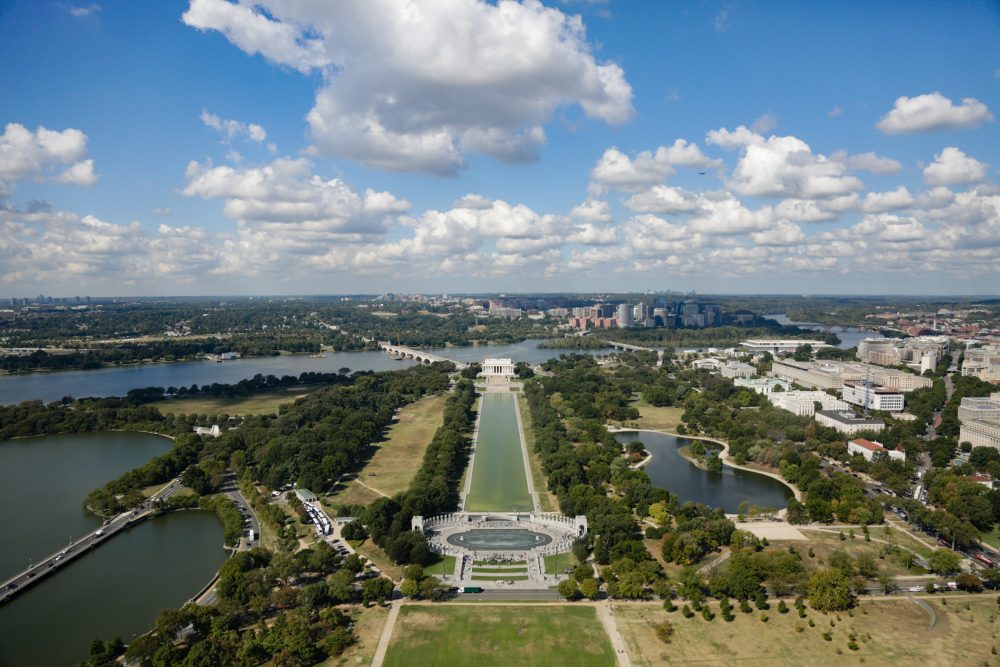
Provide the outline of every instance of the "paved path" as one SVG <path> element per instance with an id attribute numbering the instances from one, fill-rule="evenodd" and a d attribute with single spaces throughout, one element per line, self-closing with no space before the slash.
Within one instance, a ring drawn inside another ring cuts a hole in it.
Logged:
<path id="1" fill-rule="evenodd" d="M 537 512 L 541 511 L 540 506 L 539 496 L 534 486 L 533 477 L 529 461 L 529 453 L 527 447 L 523 424 L 520 412 L 518 397 L 514 396 L 513 399 L 519 437 L 522 453 L 523 463 L 525 471 L 528 491 L 533 503 L 533 511 Z"/>
<path id="2" fill-rule="evenodd" d="M 911 597 L 913 601 L 924 609 L 929 614 L 930 620 L 928 625 L 928 629 L 932 628 L 936 625 L 937 617 L 936 613 L 934 610 L 925 600 Z"/>
<path id="3" fill-rule="evenodd" d="M 465 511 L 466 507 L 466 502 L 471 490 L 472 478 L 472 474 L 477 448 L 479 430 L 483 404 L 483 395 L 480 394 L 476 409 L 476 418 L 472 435 L 471 442 L 470 457 L 466 469 L 463 490 L 460 495 L 459 506 L 459 511 Z"/>
<path id="4" fill-rule="evenodd" d="M 629 657 L 623 640 L 617 628 L 617 625 L 610 602 L 595 604 L 597 614 L 607 634 L 616 653 L 617 663 L 620 667 L 631 667 L 631 662 Z"/>
<path id="5" fill-rule="evenodd" d="M 391 608 L 381 634 L 374 657 L 371 663 L 372 667 L 381 667 L 384 661 L 397 618 L 402 605 L 401 601 L 391 604 Z"/>

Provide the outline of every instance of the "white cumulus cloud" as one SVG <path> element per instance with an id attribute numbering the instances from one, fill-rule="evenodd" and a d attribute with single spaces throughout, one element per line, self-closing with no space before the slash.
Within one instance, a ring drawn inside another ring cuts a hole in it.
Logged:
<path id="1" fill-rule="evenodd" d="M 966 98 L 958 105 L 953 104 L 952 100 L 937 92 L 911 97 L 902 96 L 897 99 L 893 109 L 883 116 L 876 126 L 882 132 L 890 134 L 924 132 L 944 129 L 975 128 L 986 122 L 994 121 L 994 117 L 985 104 L 974 98 Z"/>
<path id="2" fill-rule="evenodd" d="M 325 80 L 307 117 L 315 154 L 342 156 L 376 168 L 449 174 L 465 166 L 465 152 L 485 153 L 508 162 L 532 160 L 545 140 L 544 125 L 557 109 L 578 105 L 588 117 L 621 124 L 632 116 L 632 90 L 620 65 L 595 59 L 582 19 L 536 1 L 432 0 L 304 3 L 287 0 L 265 0 L 238 4 L 224 0 L 193 0 L 182 20 L 195 29 L 221 31 L 237 48 L 303 72 L 320 71 Z"/>
<path id="3" fill-rule="evenodd" d="M 58 182 L 88 186 L 93 185 L 97 180 L 92 160 L 86 159 L 87 137 L 81 130 L 71 128 L 61 131 L 50 130 L 41 126 L 34 132 L 19 123 L 9 123 L 0 137 L 0 198 L 9 195 L 15 182 L 27 178 L 53 176 Z"/>
<path id="4" fill-rule="evenodd" d="M 743 152 L 727 184 L 739 195 L 790 197 L 802 199 L 820 199 L 845 195 L 863 189 L 863 182 L 847 173 L 847 166 L 842 162 L 813 152 L 807 143 L 793 136 L 773 136 L 766 138 L 740 125 L 734 132 L 724 128 L 707 133 L 707 142 L 729 149 L 740 148 Z"/>
<path id="5" fill-rule="evenodd" d="M 945 186 L 966 183 L 979 182 L 984 180 L 988 171 L 988 165 L 966 154 L 956 147 L 945 147 L 940 154 L 935 155 L 935 160 L 923 170 L 923 176 L 926 183 L 932 186 Z"/>

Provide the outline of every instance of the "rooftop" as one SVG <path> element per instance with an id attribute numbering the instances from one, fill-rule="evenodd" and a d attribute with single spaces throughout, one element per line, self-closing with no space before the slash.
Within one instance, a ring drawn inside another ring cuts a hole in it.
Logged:
<path id="1" fill-rule="evenodd" d="M 840 410 L 817 410 L 815 415 L 821 415 L 844 424 L 852 424 L 856 425 L 860 424 L 884 426 L 884 422 L 873 418 L 866 418 L 850 411 Z"/>

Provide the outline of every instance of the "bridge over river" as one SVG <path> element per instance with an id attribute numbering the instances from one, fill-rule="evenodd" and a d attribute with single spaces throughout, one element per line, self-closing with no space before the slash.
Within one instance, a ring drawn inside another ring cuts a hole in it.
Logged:
<path id="1" fill-rule="evenodd" d="M 155 514 L 157 510 L 155 506 L 156 501 L 168 498 L 180 488 L 179 479 L 174 479 L 141 505 L 129 511 L 120 514 L 105 522 L 102 527 L 71 543 L 61 551 L 52 554 L 0 584 L 0 606 L 33 585 L 131 526 Z"/>
<path id="2" fill-rule="evenodd" d="M 458 370 L 463 370 L 469 366 L 468 363 L 457 361 L 449 358 L 425 351 L 400 345 L 393 345 L 388 342 L 379 342 L 379 348 L 386 350 L 389 355 L 401 359 L 413 359 L 417 361 L 425 363 L 444 362 L 449 362 L 454 364 Z"/>

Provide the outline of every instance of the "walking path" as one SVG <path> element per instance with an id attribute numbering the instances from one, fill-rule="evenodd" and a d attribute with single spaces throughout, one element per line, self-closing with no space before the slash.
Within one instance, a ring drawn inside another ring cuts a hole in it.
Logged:
<path id="1" fill-rule="evenodd" d="M 476 419 L 472 436 L 472 445 L 469 460 L 466 469 L 464 487 L 459 500 L 459 511 L 465 511 L 467 499 L 471 491 L 472 478 L 472 474 L 477 448 L 478 436 L 483 405 L 483 395 L 481 394 L 478 401 Z"/>
<path id="2" fill-rule="evenodd" d="M 355 478 L 353 481 L 362 486 L 384 497 L 390 497 L 389 495 L 363 482 L 359 479 Z"/>
<path id="3" fill-rule="evenodd" d="M 597 614 L 616 653 L 617 663 L 620 667 L 631 667 L 631 662 L 624 642 L 617 628 L 617 625 L 610 602 L 599 603 L 595 606 Z"/>
<path id="4" fill-rule="evenodd" d="M 390 641 L 402 602 L 391 603 L 391 608 L 388 615 L 379 640 L 375 654 L 371 663 L 372 667 L 381 667 L 384 661 Z"/>
<path id="5" fill-rule="evenodd" d="M 516 397 L 513 400 L 519 438 L 522 452 L 522 456 L 528 490 L 533 506 L 533 511 L 537 512 L 541 511 L 539 496 L 535 489 L 531 468 L 530 469 L 529 457 L 523 425 L 519 407 L 519 402 Z"/>

